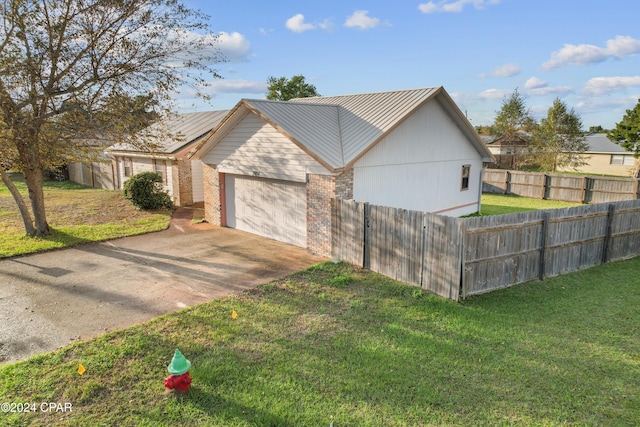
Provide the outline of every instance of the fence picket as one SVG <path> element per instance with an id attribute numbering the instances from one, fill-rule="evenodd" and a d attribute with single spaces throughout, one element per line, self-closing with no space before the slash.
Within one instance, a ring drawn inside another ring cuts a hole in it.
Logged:
<path id="1" fill-rule="evenodd" d="M 533 280 L 587 268 L 602 263 L 640 256 L 640 200 L 635 200 L 544 211 L 534 211 L 486 217 L 456 218 L 420 212 L 369 205 L 352 201 L 334 200 L 332 204 L 332 253 L 334 257 L 358 265 L 363 265 L 372 270 L 398 280 L 415 285 L 441 296 L 455 300 Z"/>
<path id="2" fill-rule="evenodd" d="M 482 192 L 487 193 L 512 194 L 525 197 L 593 204 L 632 200 L 640 198 L 639 190 L 640 186 L 640 179 L 634 178 L 567 175 L 561 174 L 546 174 L 534 172 L 512 171 L 493 169 L 484 169 L 483 174 L 483 183 Z"/>

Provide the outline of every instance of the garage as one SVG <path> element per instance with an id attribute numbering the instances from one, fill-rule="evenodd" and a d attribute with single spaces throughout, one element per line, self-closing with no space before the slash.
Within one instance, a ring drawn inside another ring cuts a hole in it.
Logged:
<path id="1" fill-rule="evenodd" d="M 306 216 L 307 205 L 306 200 L 306 184 L 295 182 L 238 175 L 225 175 L 225 195 L 226 225 L 230 227 L 301 247 L 306 247 L 306 234 L 307 229 Z"/>

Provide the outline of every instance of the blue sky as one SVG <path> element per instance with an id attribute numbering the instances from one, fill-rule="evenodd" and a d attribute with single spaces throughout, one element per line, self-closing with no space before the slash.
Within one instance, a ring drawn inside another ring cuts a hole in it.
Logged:
<path id="1" fill-rule="evenodd" d="M 594 125 L 610 128 L 622 119 L 626 109 L 632 109 L 640 97 L 640 3 L 634 0 L 580 1 L 554 0 L 401 0 L 392 1 L 350 0 L 335 1 L 251 0 L 242 1 L 185 0 L 186 6 L 206 12 L 215 33 L 219 35 L 219 48 L 228 61 L 215 66 L 224 79 L 214 81 L 208 91 L 212 97 L 210 104 L 203 104 L 186 90 L 177 96 L 181 112 L 231 108 L 242 98 L 264 99 L 267 78 L 302 74 L 324 96 L 443 86 L 474 125 L 491 124 L 505 97 L 518 87 L 535 119 L 543 118 L 555 98 L 559 97 L 582 117 L 585 130 Z"/>

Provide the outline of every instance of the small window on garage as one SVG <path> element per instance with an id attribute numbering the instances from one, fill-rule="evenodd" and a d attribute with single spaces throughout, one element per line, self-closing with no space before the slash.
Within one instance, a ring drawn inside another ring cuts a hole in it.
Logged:
<path id="1" fill-rule="evenodd" d="M 468 190 L 469 188 L 469 183 L 470 171 L 471 165 L 464 165 L 462 166 L 461 187 L 461 191 Z"/>

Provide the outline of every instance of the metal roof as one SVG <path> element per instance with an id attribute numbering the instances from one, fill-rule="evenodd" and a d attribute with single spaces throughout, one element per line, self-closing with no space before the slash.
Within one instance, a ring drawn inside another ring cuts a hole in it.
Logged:
<path id="1" fill-rule="evenodd" d="M 220 123 L 207 138 L 196 145 L 191 156 L 200 158 L 215 145 L 250 111 L 257 115 L 288 137 L 305 151 L 330 170 L 336 171 L 348 167 L 421 106 L 430 100 L 438 97 L 440 105 L 445 109 L 485 160 L 493 159 L 492 155 L 480 139 L 474 129 L 442 87 L 398 91 L 358 94 L 354 95 L 299 98 L 288 101 L 275 101 L 242 99 Z"/>
<path id="2" fill-rule="evenodd" d="M 340 128 L 339 107 L 335 105 L 303 104 L 278 101 L 252 100 L 246 100 L 246 104 L 250 109 L 296 142 L 302 148 L 315 154 L 333 168 L 341 168 L 344 164 Z"/>
<path id="3" fill-rule="evenodd" d="M 154 152 L 159 153 L 171 154 L 177 152 L 187 145 L 206 135 L 228 114 L 229 110 L 221 110 L 217 111 L 212 111 L 191 113 L 173 114 L 153 124 L 141 132 L 142 137 L 154 145 Z M 116 151 L 140 151 L 136 147 L 126 144 L 116 144 L 109 148 L 109 150 Z"/>
<path id="4" fill-rule="evenodd" d="M 288 102 L 321 105 L 332 105 L 339 106 L 339 125 L 343 148 L 343 160 L 342 167 L 352 162 L 413 111 L 438 92 L 439 88 L 427 88 L 422 89 L 387 92 L 369 93 L 353 95 L 301 98 L 295 99 Z"/>
<path id="5" fill-rule="evenodd" d="M 588 145 L 589 148 L 587 150 L 588 153 L 631 153 L 627 151 L 621 146 L 612 141 L 607 138 L 606 134 L 602 133 L 598 134 L 590 134 L 586 136 L 585 141 Z"/>

